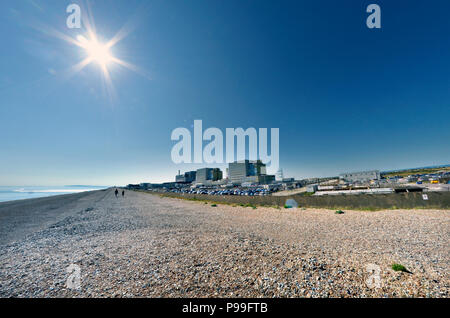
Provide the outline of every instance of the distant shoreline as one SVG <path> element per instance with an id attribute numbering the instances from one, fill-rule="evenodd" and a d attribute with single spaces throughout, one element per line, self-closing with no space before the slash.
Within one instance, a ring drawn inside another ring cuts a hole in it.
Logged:
<path id="1" fill-rule="evenodd" d="M 0 203 L 5 202 L 17 201 L 21 200 L 32 199 L 70 194 L 106 189 L 109 187 L 103 186 L 0 186 Z"/>
<path id="2" fill-rule="evenodd" d="M 41 230 L 62 219 L 77 212 L 79 207 L 91 204 L 89 198 L 102 198 L 106 189 L 100 190 L 88 191 L 35 198 L 2 202 L 0 202 L 0 245 L 13 241 L 22 239 L 27 235 L 39 230 Z"/>

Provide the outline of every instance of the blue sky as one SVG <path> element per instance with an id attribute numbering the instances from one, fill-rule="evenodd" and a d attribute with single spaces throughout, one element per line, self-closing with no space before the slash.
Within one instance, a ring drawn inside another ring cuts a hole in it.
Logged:
<path id="1" fill-rule="evenodd" d="M 146 76 L 114 64 L 110 70 L 116 93 L 112 101 L 105 90 L 99 65 L 91 64 L 69 78 L 65 71 L 85 58 L 84 50 L 42 31 L 52 28 L 73 38 L 84 31 L 66 28 L 66 6 L 80 1 L 54 1 L 25 0 L 0 2 L 0 36 L 2 40 L 0 66 L 0 185 L 60 185 L 71 184 L 120 185 L 135 182 L 171 181 L 178 170 L 196 169 L 203 165 L 177 165 L 171 162 L 171 131 L 178 127 L 191 128 L 194 119 L 202 119 L 204 128 L 280 128 L 280 163 L 285 175 L 299 178 L 336 175 L 342 172 L 369 169 L 385 170 L 450 163 L 450 42 L 448 37 L 450 29 L 450 2 L 446 0 L 421 1 L 249 1 L 243 0 L 145 1 L 90 1 L 98 37 L 108 41 L 124 25 L 134 26 L 130 34 L 111 49 L 114 55 L 137 66 Z M 375 2 L 381 6 L 382 28 L 377 30 L 366 28 L 366 6 Z"/>

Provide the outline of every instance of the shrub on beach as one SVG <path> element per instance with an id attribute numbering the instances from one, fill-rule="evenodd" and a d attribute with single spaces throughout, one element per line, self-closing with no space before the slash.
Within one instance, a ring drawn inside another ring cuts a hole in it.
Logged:
<path id="1" fill-rule="evenodd" d="M 393 263 L 391 267 L 394 271 L 398 271 L 410 273 L 405 266 L 402 265 L 397 263 Z"/>

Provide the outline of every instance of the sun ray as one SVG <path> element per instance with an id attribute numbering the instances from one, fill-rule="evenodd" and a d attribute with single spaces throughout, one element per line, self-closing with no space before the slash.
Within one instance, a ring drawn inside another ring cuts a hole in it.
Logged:
<path id="1" fill-rule="evenodd" d="M 148 11 L 150 5 L 152 5 L 148 2 L 144 2 L 134 13 L 133 17 L 126 22 L 107 44 L 108 47 L 111 47 L 115 45 L 123 39 L 125 38 L 132 32 L 137 28 L 138 24 L 142 21 L 144 17 L 143 13 Z"/>
<path id="2" fill-rule="evenodd" d="M 127 36 L 128 36 L 131 31 L 132 31 L 131 27 L 123 26 L 125 27 L 122 27 L 106 45 L 109 48 L 113 47 L 115 45 Z"/>
<path id="3" fill-rule="evenodd" d="M 131 63 L 124 61 L 113 56 L 112 58 L 112 62 L 113 62 L 127 68 L 128 69 L 150 80 L 152 79 L 150 75 L 151 74 L 149 74 L 141 69 L 140 69 L 135 65 Z"/>
<path id="4" fill-rule="evenodd" d="M 92 11 L 91 5 L 89 1 L 87 0 L 85 5 L 82 6 L 86 8 L 86 10 L 82 10 L 88 13 L 87 14 L 86 16 L 83 16 L 83 23 L 88 32 L 88 33 L 92 40 L 94 37 L 96 40 L 96 29 L 94 17 Z"/>
<path id="5" fill-rule="evenodd" d="M 71 67 L 71 71 L 74 73 L 78 73 L 79 72 L 92 62 L 92 59 L 89 57 L 88 57 L 83 60 L 75 65 Z"/>
<path id="6" fill-rule="evenodd" d="M 75 45 L 79 46 L 79 42 L 75 39 L 63 33 L 63 32 L 59 31 L 52 27 L 43 23 L 37 22 L 33 24 L 32 23 L 32 27 L 38 31 L 46 35 L 54 37 L 69 43 Z"/>
<path id="7" fill-rule="evenodd" d="M 105 82 L 106 90 L 108 96 L 111 103 L 113 103 L 116 99 L 117 98 L 115 88 L 110 75 L 109 71 L 106 66 L 102 66 L 103 77 Z"/>

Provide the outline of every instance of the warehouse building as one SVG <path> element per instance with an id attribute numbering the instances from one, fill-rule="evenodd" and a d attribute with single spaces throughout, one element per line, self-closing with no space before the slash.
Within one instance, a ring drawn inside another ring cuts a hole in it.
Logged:
<path id="1" fill-rule="evenodd" d="M 347 182 L 367 182 L 373 180 L 379 180 L 381 179 L 379 170 L 373 170 L 371 171 L 364 171 L 358 172 L 344 173 L 339 175 L 339 178 Z"/>

